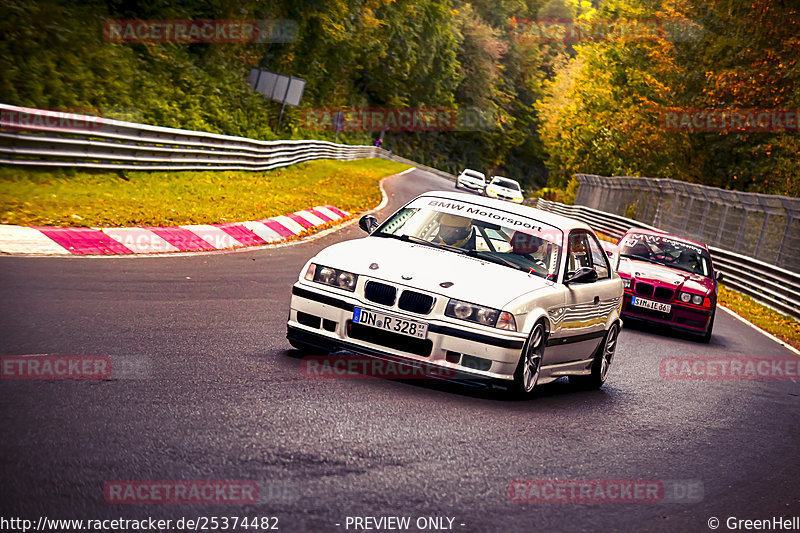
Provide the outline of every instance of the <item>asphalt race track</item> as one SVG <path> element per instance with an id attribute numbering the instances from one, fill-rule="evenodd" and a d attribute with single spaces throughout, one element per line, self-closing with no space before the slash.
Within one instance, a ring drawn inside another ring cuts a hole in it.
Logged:
<path id="1" fill-rule="evenodd" d="M 290 289 L 306 259 L 333 242 L 365 236 L 356 225 L 298 245 L 226 254 L 131 258 L 0 258 L 0 354 L 106 355 L 133 367 L 129 377 L 106 380 L 0 380 L 2 516 L 94 519 L 199 516 L 278 516 L 280 531 L 344 531 L 347 516 L 453 517 L 453 530 L 471 532 L 708 531 L 708 518 L 729 518 L 756 519 L 800 515 L 800 383 L 784 380 L 666 380 L 658 371 L 662 357 L 794 356 L 791 352 L 722 311 L 718 313 L 711 345 L 663 333 L 625 327 L 607 385 L 599 391 L 578 391 L 562 380 L 547 386 L 531 401 L 512 401 L 453 385 L 381 380 L 309 380 L 300 375 L 301 360 L 285 340 Z M 703 493 L 688 502 L 630 503 L 516 503 L 509 498 L 509 482 L 518 479 L 609 479 L 699 482 Z M 254 480 L 261 486 L 261 502 L 247 505 L 127 505 L 106 503 L 103 484 L 113 480 Z M 454 188 L 450 182 L 418 170 L 386 182 L 391 199 L 381 218 L 423 190 Z"/>

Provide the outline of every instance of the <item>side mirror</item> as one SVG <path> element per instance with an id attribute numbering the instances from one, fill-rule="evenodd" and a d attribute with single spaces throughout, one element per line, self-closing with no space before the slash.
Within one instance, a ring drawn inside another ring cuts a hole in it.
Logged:
<path id="1" fill-rule="evenodd" d="M 595 282 L 598 278 L 597 272 L 593 269 L 589 267 L 581 267 L 565 279 L 564 284 L 571 284 L 576 283 L 578 284 Z"/>
<path id="2" fill-rule="evenodd" d="M 364 215 L 359 221 L 359 227 L 364 231 L 371 234 L 378 226 L 379 224 L 376 218 L 372 215 Z"/>
<path id="3" fill-rule="evenodd" d="M 715 278 L 717 282 L 721 282 L 723 280 L 723 276 L 722 272 L 717 271 L 715 274 Z"/>

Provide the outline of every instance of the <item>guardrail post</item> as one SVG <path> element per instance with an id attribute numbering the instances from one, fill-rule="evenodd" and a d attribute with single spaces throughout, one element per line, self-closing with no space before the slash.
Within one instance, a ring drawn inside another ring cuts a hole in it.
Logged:
<path id="1" fill-rule="evenodd" d="M 729 204 L 725 204 L 722 216 L 719 223 L 718 228 L 717 234 L 715 238 L 715 243 L 720 243 L 723 232 L 727 218 L 729 208 Z"/>
<path id="2" fill-rule="evenodd" d="M 780 244 L 776 261 L 776 264 L 780 266 L 783 264 L 783 256 L 790 229 L 794 219 L 793 213 L 789 213 L 787 217 L 787 221 Z"/>
<path id="3" fill-rule="evenodd" d="M 764 219 L 758 238 L 755 249 L 754 254 L 753 254 L 755 258 L 759 258 L 760 250 L 765 234 L 769 219 L 771 213 L 765 212 Z"/>

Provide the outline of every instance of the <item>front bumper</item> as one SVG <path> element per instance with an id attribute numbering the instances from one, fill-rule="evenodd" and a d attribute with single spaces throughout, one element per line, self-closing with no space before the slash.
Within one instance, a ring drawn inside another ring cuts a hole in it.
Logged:
<path id="1" fill-rule="evenodd" d="M 508 201 L 519 204 L 523 203 L 524 198 L 510 196 L 499 193 L 494 193 L 490 194 L 487 194 L 487 196 L 503 200 Z"/>
<path id="2" fill-rule="evenodd" d="M 705 333 L 714 308 L 706 310 L 673 301 L 663 302 L 671 305 L 671 313 L 663 313 L 630 305 L 633 294 L 626 290 L 623 296 L 623 304 L 621 315 L 626 318 L 663 325 L 678 330 L 694 333 Z"/>
<path id="3" fill-rule="evenodd" d="M 287 339 L 294 342 L 316 349 L 323 353 L 336 352 L 338 356 L 344 352 L 350 355 L 359 355 L 391 362 L 410 369 L 405 375 L 423 375 L 430 380 L 441 380 L 460 383 L 465 385 L 485 388 L 496 385 L 500 388 L 508 388 L 507 381 L 497 378 L 488 378 L 483 375 L 463 369 L 447 368 L 437 365 L 404 357 L 393 355 L 387 352 L 341 340 L 333 340 L 329 337 L 315 333 L 289 325 L 287 329 Z M 402 376 L 404 372 L 398 371 L 396 376 Z"/>
<path id="4" fill-rule="evenodd" d="M 287 337 L 297 343 L 316 348 L 325 353 L 340 350 L 417 365 L 424 365 L 433 377 L 446 377 L 446 379 L 493 380 L 508 381 L 512 380 L 525 340 L 525 334 L 513 332 L 494 332 L 459 324 L 435 313 L 425 316 L 384 308 L 372 302 L 362 301 L 355 295 L 346 296 L 306 284 L 297 283 L 292 290 Z M 352 323 L 354 307 L 365 307 L 429 325 L 426 339 L 418 339 Z M 440 376 L 434 370 L 438 368 L 442 370 Z"/>
<path id="5" fill-rule="evenodd" d="M 478 191 L 483 191 L 485 187 L 485 185 L 481 185 L 476 183 L 474 183 L 464 180 L 462 180 L 458 182 L 463 187 Z"/>

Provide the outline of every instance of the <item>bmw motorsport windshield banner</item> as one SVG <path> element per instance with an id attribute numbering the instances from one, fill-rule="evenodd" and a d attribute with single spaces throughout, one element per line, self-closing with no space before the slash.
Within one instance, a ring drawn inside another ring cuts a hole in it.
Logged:
<path id="1" fill-rule="evenodd" d="M 523 216 L 518 215 L 508 211 L 496 209 L 481 205 L 449 199 L 440 198 L 422 197 L 409 204 L 407 208 L 420 209 L 429 209 L 479 220 L 539 236 L 549 241 L 560 245 L 563 238 L 563 232 L 559 229 L 537 220 Z"/>

